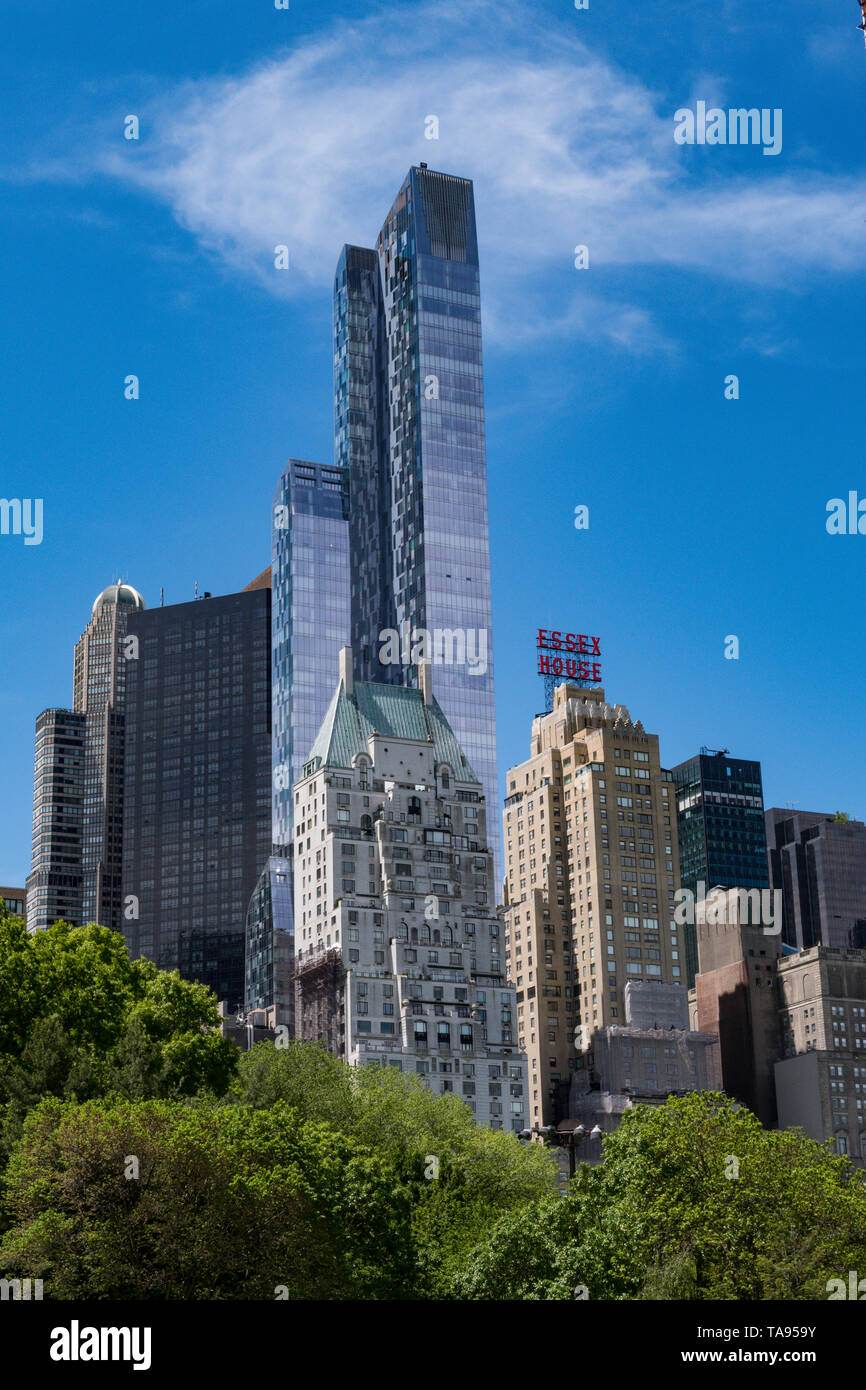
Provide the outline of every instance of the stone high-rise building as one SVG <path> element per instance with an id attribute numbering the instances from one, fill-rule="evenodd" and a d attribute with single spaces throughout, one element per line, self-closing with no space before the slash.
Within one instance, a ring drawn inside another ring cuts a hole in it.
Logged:
<path id="1" fill-rule="evenodd" d="M 780 934 L 756 921 L 747 921 L 743 896 L 735 888 L 722 891 L 695 905 L 699 966 L 693 994 L 692 1025 L 719 1038 L 722 1084 L 726 1093 L 746 1105 L 769 1127 L 776 1121 L 773 1068 L 781 1056 L 776 988 L 777 965 L 781 952 Z"/>
<path id="2" fill-rule="evenodd" d="M 433 1091 L 460 1095 L 479 1121 L 494 1128 L 521 1131 L 526 1125 L 526 1061 L 517 1047 L 513 987 L 506 982 L 501 921 L 495 912 L 493 869 L 482 786 L 432 692 L 429 663 L 420 664 L 420 688 L 354 681 L 351 649 L 341 652 L 339 683 L 295 790 L 295 874 L 296 1036 L 321 1042 L 351 1063 L 375 1063 L 417 1073 Z"/>
<path id="3" fill-rule="evenodd" d="M 38 716 L 36 727 L 32 848 L 31 871 L 25 883 L 29 906 L 28 929 L 32 931 L 49 927 L 58 919 L 82 926 L 82 882 L 83 778 L 85 734 L 85 715 L 65 709 L 47 709 Z"/>
<path id="4" fill-rule="evenodd" d="M 567 1115 L 571 1075 L 591 1069 L 593 1033 L 598 1029 L 625 1022 L 623 989 L 629 980 L 685 984 L 682 931 L 673 924 L 673 900 L 679 877 L 674 790 L 670 774 L 660 765 L 658 739 L 630 717 L 625 705 L 609 705 L 603 691 L 565 682 L 554 689 L 552 711 L 533 720 L 530 758 L 507 772 L 504 812 L 506 957 L 509 978 L 515 983 L 519 1041 L 530 1057 L 530 1121 L 553 1124 Z"/>
<path id="5" fill-rule="evenodd" d="M 798 952 L 782 943 L 777 923 L 765 927 L 746 904 L 746 895 L 732 890 L 715 894 L 696 906 L 699 970 L 689 1001 L 692 1027 L 718 1036 L 721 1062 L 721 1084 L 726 1093 L 752 1110 L 766 1127 L 797 1127 L 819 1142 L 829 1141 L 858 1167 L 866 1166 L 866 950 L 833 948 L 818 944 Z"/>
<path id="6" fill-rule="evenodd" d="M 781 958 L 778 963 L 778 996 L 781 1058 L 774 1067 L 778 1127 L 798 1126 L 817 1141 L 832 1140 L 836 1151 L 849 1157 L 859 1167 L 866 1166 L 866 950 L 833 948 L 820 945 Z"/>
<path id="7" fill-rule="evenodd" d="M 44 929 L 60 917 L 76 925 L 93 921 L 116 930 L 122 930 L 121 882 L 123 833 L 125 693 L 129 665 L 126 640 L 128 618 L 144 609 L 144 600 L 136 590 L 118 580 L 95 599 L 90 619 L 74 650 L 73 710 L 44 710 L 37 722 L 32 867 L 27 881 L 29 930 Z"/>
<path id="8" fill-rule="evenodd" d="M 688 994 L 685 986 L 627 982 L 624 991 L 624 1022 L 594 1031 L 592 1073 L 575 1073 L 569 1102 L 570 1118 L 581 1122 L 588 1133 L 596 1126 L 606 1134 L 615 1129 L 626 1112 L 636 1105 L 661 1105 L 671 1095 L 682 1095 L 695 1090 L 721 1090 L 721 1078 L 718 1037 L 688 1027 Z M 601 1158 L 601 1144 L 589 1144 L 580 1153 L 585 1162 Z"/>
<path id="9" fill-rule="evenodd" d="M 6 886 L 0 886 L 0 902 L 10 915 L 20 917 L 26 921 L 26 889 Z"/>
<path id="10" fill-rule="evenodd" d="M 765 813 L 770 882 L 782 895 L 783 941 L 794 949 L 805 950 L 818 943 L 841 950 L 866 947 L 866 824 L 855 820 L 838 820 L 831 814 L 772 808 Z"/>

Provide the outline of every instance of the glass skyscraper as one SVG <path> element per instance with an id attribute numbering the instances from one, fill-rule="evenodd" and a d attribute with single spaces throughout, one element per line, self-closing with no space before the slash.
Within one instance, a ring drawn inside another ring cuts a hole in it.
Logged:
<path id="1" fill-rule="evenodd" d="M 731 756 L 727 751 L 716 752 L 704 747 L 697 756 L 671 769 L 677 796 L 677 823 L 682 887 L 696 894 L 699 881 L 705 883 L 705 893 L 713 887 L 765 888 L 769 885 L 761 771 L 760 762 Z M 698 963 L 696 926 L 687 923 L 684 929 L 688 986 L 692 987 Z"/>
<path id="2" fill-rule="evenodd" d="M 348 474 L 338 467 L 291 458 L 281 474 L 274 496 L 272 522 L 272 673 L 273 842 L 275 854 L 291 853 L 293 790 L 332 697 L 333 673 L 340 649 L 349 641 L 349 511 Z"/>
<path id="3" fill-rule="evenodd" d="M 294 950 L 292 887 L 292 863 L 287 858 L 272 856 L 268 860 L 253 891 L 248 908 L 245 929 L 245 954 L 246 968 L 244 1012 L 274 1007 L 274 1025 L 286 1025 L 292 1035 L 294 1015 L 291 969 Z"/>
<path id="4" fill-rule="evenodd" d="M 336 656 L 349 637 L 349 509 L 348 474 L 344 468 L 291 458 L 282 472 L 274 494 L 272 514 L 271 612 L 272 770 L 271 794 L 273 856 L 264 864 L 248 906 L 245 930 L 245 1009 L 275 1008 L 275 1022 L 292 1027 L 293 1013 L 290 972 L 294 944 L 292 872 L 294 787 L 330 702 Z"/>
<path id="5" fill-rule="evenodd" d="M 138 655 L 127 671 L 123 876 L 124 930 L 131 957 L 149 957 L 161 970 L 179 969 L 183 977 L 204 982 L 235 1010 L 244 1004 L 244 927 L 250 897 L 271 850 L 271 708 L 270 667 L 271 591 L 263 585 L 238 593 L 138 612 L 129 620 L 128 633 L 138 639 Z"/>
<path id="6" fill-rule="evenodd" d="M 498 802 L 478 251 L 472 181 L 419 167 L 412 167 L 382 227 L 375 250 L 345 246 L 338 263 L 334 291 L 335 437 L 337 463 L 346 469 L 350 478 L 351 636 L 359 680 L 417 686 L 419 658 L 428 656 L 434 661 L 437 697 L 469 761 L 481 779 L 489 807 Z M 489 840 L 495 857 L 497 885 L 502 879 L 498 817 L 489 817 Z M 388 652 L 382 633 L 399 635 Z"/>
<path id="7" fill-rule="evenodd" d="M 345 246 L 338 262 L 334 296 L 335 463 L 329 466 L 291 458 L 277 483 L 272 510 L 272 667 L 273 851 L 277 864 L 293 862 L 293 791 L 329 705 L 336 659 L 342 646 L 355 648 L 358 680 L 415 686 L 421 655 L 434 661 L 437 695 L 484 787 L 489 807 L 497 796 L 478 257 L 471 181 L 413 167 L 388 216 L 375 249 Z M 247 1008 L 274 1005 L 271 969 L 278 927 L 272 909 L 275 865 L 265 866 L 248 913 L 246 952 Z M 500 880 L 498 816 L 492 818 L 489 833 Z M 383 632 L 397 635 L 388 662 L 380 662 Z M 429 651 L 419 651 L 413 633 L 429 633 Z"/>

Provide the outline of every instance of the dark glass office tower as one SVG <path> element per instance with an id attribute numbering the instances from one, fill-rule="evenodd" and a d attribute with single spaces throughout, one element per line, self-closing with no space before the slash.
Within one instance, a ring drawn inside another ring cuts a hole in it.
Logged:
<path id="1" fill-rule="evenodd" d="M 698 882 L 703 882 L 707 893 L 711 887 L 767 888 L 768 878 L 761 769 L 759 761 L 746 760 L 703 747 L 699 755 L 671 769 L 676 789 L 681 886 L 696 894 Z M 691 989 L 697 969 L 697 938 L 694 924 L 685 925 L 687 979 Z"/>
<path id="2" fill-rule="evenodd" d="M 138 659 L 128 663 L 123 875 L 124 929 L 131 955 L 149 957 L 162 969 L 179 969 L 185 977 L 203 981 L 234 1009 L 241 1008 L 244 994 L 244 937 L 246 913 L 252 890 L 271 851 L 271 777 L 270 588 L 264 587 L 134 614 L 128 632 L 138 638 Z"/>
<path id="3" fill-rule="evenodd" d="M 866 948 L 866 826 L 862 821 L 837 819 L 828 813 L 813 813 L 771 807 L 765 815 L 771 888 L 782 890 L 782 942 L 796 950 L 806 950 L 817 944 L 837 949 Z"/>
<path id="4" fill-rule="evenodd" d="M 273 844 L 277 853 L 291 852 L 294 787 L 332 696 L 333 671 L 340 649 L 349 642 L 349 507 L 348 474 L 341 468 L 291 458 L 282 473 L 274 495 L 272 522 L 272 554 Z"/>
<path id="5" fill-rule="evenodd" d="M 489 807 L 498 804 L 478 253 L 472 181 L 421 167 L 412 167 L 384 223 L 375 250 L 345 246 L 337 268 L 334 295 L 335 409 L 336 459 L 351 473 L 352 639 L 360 680 L 417 685 L 417 661 L 427 654 L 434 663 L 438 698 L 470 762 L 481 778 Z M 489 837 L 495 856 L 497 883 L 501 882 L 501 844 L 497 817 L 490 816 Z M 399 633 L 399 655 L 386 654 L 382 633 Z M 428 651 L 417 647 L 417 633 L 427 633 Z"/>

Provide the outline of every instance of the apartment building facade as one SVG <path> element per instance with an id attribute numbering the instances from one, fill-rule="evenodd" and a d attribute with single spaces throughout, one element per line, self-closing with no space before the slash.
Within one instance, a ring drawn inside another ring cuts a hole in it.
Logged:
<path id="1" fill-rule="evenodd" d="M 516 992 L 518 1043 L 527 1050 L 530 1073 L 530 1121 L 554 1124 L 567 1115 L 572 1076 L 591 1070 L 594 1031 L 625 1022 L 624 991 L 626 981 L 686 982 L 681 930 L 673 922 L 674 891 L 680 882 L 673 781 L 661 765 L 657 737 L 632 720 L 625 705 L 608 703 L 604 690 L 564 682 L 553 690 L 553 710 L 533 720 L 530 758 L 509 770 L 503 816 L 505 868 L 504 895 L 506 966 Z"/>
<path id="2" fill-rule="evenodd" d="M 435 1093 L 458 1095 L 481 1124 L 518 1132 L 527 1125 L 525 1060 L 517 1047 L 513 987 L 506 982 L 501 921 L 495 911 L 492 855 L 488 845 L 484 791 L 433 694 L 430 664 L 419 665 L 420 689 L 353 681 L 352 652 L 347 647 L 340 655 L 340 682 L 295 790 L 295 1036 L 321 1042 L 353 1065 L 371 1063 L 417 1073 Z"/>

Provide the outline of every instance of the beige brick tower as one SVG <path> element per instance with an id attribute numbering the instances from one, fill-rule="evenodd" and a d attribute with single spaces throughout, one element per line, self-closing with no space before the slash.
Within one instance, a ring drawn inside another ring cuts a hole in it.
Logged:
<path id="1" fill-rule="evenodd" d="M 673 895 L 680 882 L 673 781 L 660 764 L 657 736 L 646 733 L 623 705 L 610 706 L 602 688 L 590 689 L 566 682 L 555 687 L 553 711 L 533 719 L 530 759 L 508 771 L 504 814 L 506 969 L 516 988 L 518 1040 L 529 1056 L 529 1123 L 554 1123 L 567 1116 L 569 1082 L 592 1066 L 592 1035 L 597 1028 L 625 1023 L 623 988 L 628 980 L 685 984 L 683 935 L 673 923 Z"/>

